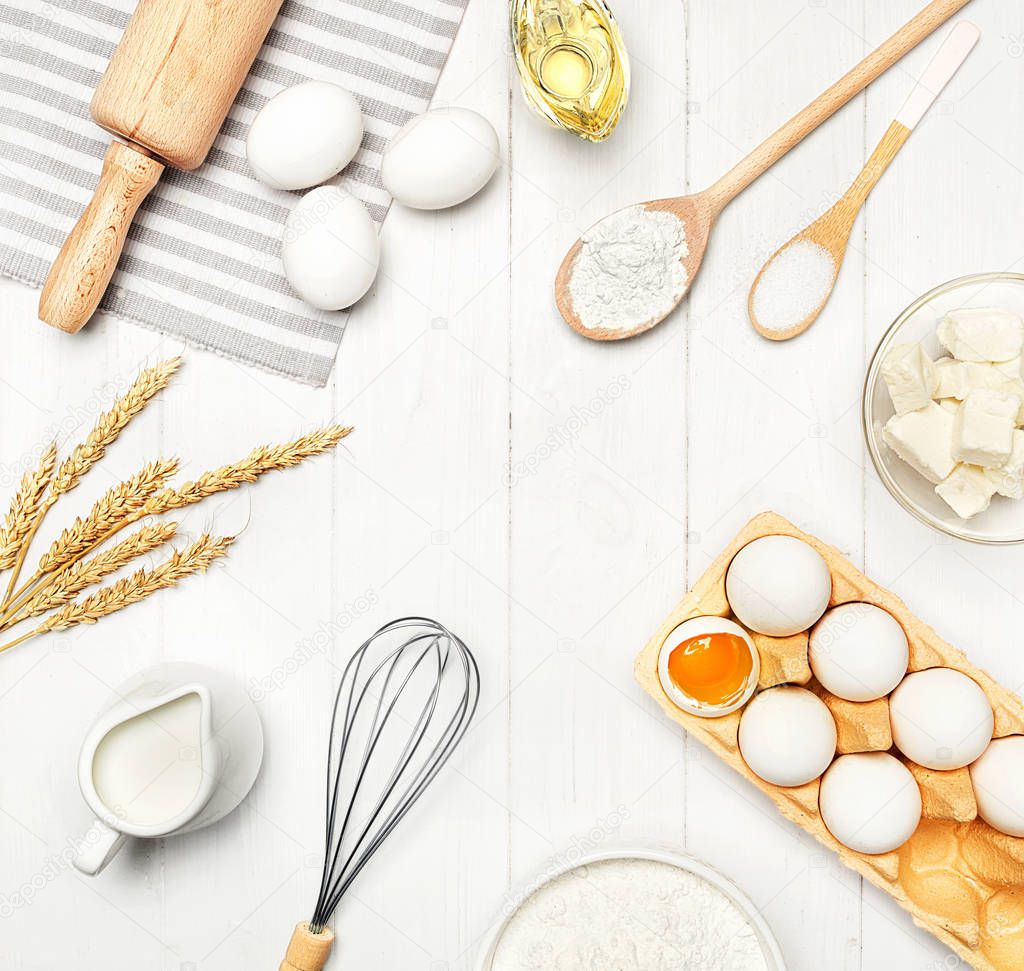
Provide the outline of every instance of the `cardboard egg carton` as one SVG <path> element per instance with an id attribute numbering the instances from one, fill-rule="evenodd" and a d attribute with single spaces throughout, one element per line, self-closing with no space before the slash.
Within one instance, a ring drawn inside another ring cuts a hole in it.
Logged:
<path id="1" fill-rule="evenodd" d="M 910 672 L 944 665 L 967 674 L 983 688 L 995 712 L 994 738 L 1024 733 L 1024 704 L 911 613 L 899 598 L 858 571 L 839 551 L 806 534 L 775 513 L 763 513 L 749 522 L 670 614 L 636 659 L 635 677 L 666 713 L 773 800 L 780 812 L 837 854 L 845 864 L 897 900 L 920 926 L 930 932 L 978 971 L 1006 971 L 1024 968 L 1024 839 L 1003 835 L 980 820 L 968 770 L 934 771 L 907 762 L 922 791 L 923 818 L 912 838 L 897 851 L 880 855 L 861 854 L 841 845 L 827 830 L 818 811 L 819 780 L 788 790 L 763 781 L 746 766 L 738 748 L 738 728 L 742 710 L 716 719 L 693 716 L 676 707 L 661 687 L 657 662 L 664 639 L 683 621 L 701 615 L 732 616 L 725 592 L 725 577 L 733 556 L 752 540 L 768 535 L 789 535 L 807 542 L 823 556 L 832 574 L 831 607 L 850 602 L 867 602 L 885 609 L 903 625 L 910 647 Z M 807 686 L 821 697 L 836 719 L 839 753 L 890 750 L 892 743 L 887 698 L 862 704 L 835 698 L 813 679 L 807 660 L 807 632 L 783 639 L 751 633 L 761 657 L 760 690 L 788 682 Z"/>

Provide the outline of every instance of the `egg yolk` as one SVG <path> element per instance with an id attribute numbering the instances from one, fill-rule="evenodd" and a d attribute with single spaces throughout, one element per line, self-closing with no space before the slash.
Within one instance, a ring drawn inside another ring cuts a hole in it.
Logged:
<path id="1" fill-rule="evenodd" d="M 668 663 L 668 674 L 680 690 L 696 701 L 713 706 L 725 706 L 737 700 L 743 692 L 753 667 L 753 659 L 747 643 L 739 636 L 729 633 L 713 633 L 690 638 L 683 641 L 670 652 Z"/>

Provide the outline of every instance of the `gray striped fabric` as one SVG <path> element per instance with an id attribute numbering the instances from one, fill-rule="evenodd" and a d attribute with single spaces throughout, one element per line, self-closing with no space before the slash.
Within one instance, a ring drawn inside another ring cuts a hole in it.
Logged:
<path id="1" fill-rule="evenodd" d="M 380 153 L 399 126 L 427 107 L 468 0 L 287 0 L 205 164 L 191 174 L 168 169 L 136 218 L 118 268 L 101 308 L 223 355 L 319 386 L 327 382 L 344 329 L 346 314 L 315 311 L 294 296 L 282 274 L 278 250 L 282 224 L 299 195 L 264 188 L 249 175 L 243 142 L 253 114 L 280 89 L 310 78 L 333 81 L 350 90 L 362 105 L 366 133 L 359 154 L 338 180 L 363 201 L 376 221 L 382 221 L 390 200 L 379 179 Z M 110 139 L 89 117 L 89 100 L 134 7 L 134 0 L 0 0 L 0 272 L 40 287 L 61 244 L 90 198 Z"/>

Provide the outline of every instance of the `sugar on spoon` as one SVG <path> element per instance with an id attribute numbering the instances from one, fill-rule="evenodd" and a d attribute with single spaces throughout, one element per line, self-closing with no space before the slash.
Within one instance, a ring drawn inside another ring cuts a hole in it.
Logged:
<path id="1" fill-rule="evenodd" d="M 556 305 L 567 323 L 584 336 L 603 341 L 628 338 L 655 327 L 681 302 L 700 267 L 713 224 L 727 204 L 810 133 L 967 4 L 970 0 L 934 0 L 850 71 L 775 132 L 708 189 L 691 196 L 673 197 L 641 203 L 640 208 L 651 214 L 664 213 L 670 225 L 674 216 L 683 232 L 665 234 L 667 244 L 676 246 L 666 270 L 672 270 L 664 299 L 653 314 L 638 311 L 639 320 L 630 315 L 631 306 L 587 307 L 584 320 L 575 310 L 573 296 L 573 272 L 582 251 L 597 234 L 607 242 L 616 231 L 621 217 L 637 207 L 629 207 L 602 219 L 576 241 L 563 260 L 555 280 Z M 601 259 L 589 262 L 588 270 L 601 274 Z M 615 272 L 629 272 L 629 260 Z M 593 280 L 600 291 L 602 279 Z"/>
<path id="2" fill-rule="evenodd" d="M 967 57 L 981 36 L 975 24 L 962 20 L 948 35 L 861 171 L 845 193 L 830 209 L 777 250 L 760 270 L 751 288 L 748 300 L 748 315 L 755 330 L 770 341 L 786 341 L 806 331 L 822 313 L 835 286 L 855 220 L 871 192 L 917 125 Z"/>

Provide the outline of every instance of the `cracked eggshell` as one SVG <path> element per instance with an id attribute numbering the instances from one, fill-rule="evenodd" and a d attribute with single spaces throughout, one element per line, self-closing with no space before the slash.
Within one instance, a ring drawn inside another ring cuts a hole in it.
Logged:
<path id="1" fill-rule="evenodd" d="M 376 227 L 363 203 L 340 187 L 324 186 L 307 193 L 299 202 L 286 221 L 282 246 L 282 260 L 286 277 L 291 285 L 306 302 L 320 310 L 340 310 L 348 307 L 361 298 L 373 284 L 379 266 L 380 248 Z"/>
<path id="2" fill-rule="evenodd" d="M 354 96 L 341 87 L 327 82 L 313 80 L 286 88 L 268 101 L 252 121 L 246 141 L 246 152 L 249 165 L 258 179 L 272 189 L 297 190 L 321 184 L 341 171 L 356 155 L 363 137 L 363 125 L 360 107 Z"/>
<path id="3" fill-rule="evenodd" d="M 454 206 L 470 198 L 483 188 L 495 172 L 499 163 L 499 142 L 493 126 L 481 115 L 468 109 L 452 107 L 434 109 L 411 119 L 394 137 L 384 151 L 381 166 L 381 180 L 396 201 L 411 208 L 433 210 Z"/>

